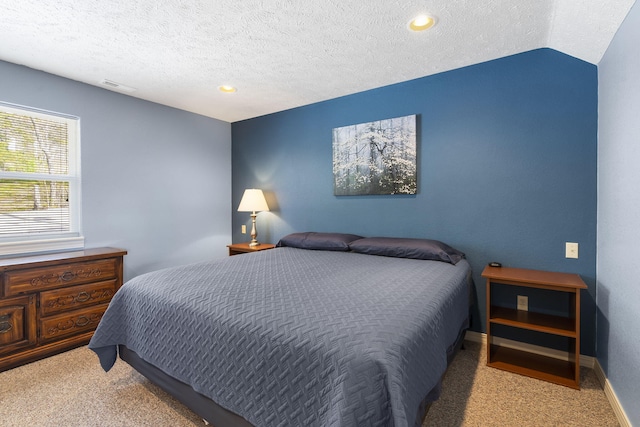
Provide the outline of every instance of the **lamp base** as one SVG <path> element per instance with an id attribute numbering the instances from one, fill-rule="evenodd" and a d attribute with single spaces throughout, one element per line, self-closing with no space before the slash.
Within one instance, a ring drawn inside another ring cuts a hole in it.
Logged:
<path id="1" fill-rule="evenodd" d="M 257 240 L 257 233 L 258 235 L 256 228 L 256 213 L 255 211 L 251 213 L 252 223 L 252 227 L 250 237 L 251 235 L 251 240 L 249 246 L 250 247 L 255 247 L 260 245 L 260 244 Z"/>

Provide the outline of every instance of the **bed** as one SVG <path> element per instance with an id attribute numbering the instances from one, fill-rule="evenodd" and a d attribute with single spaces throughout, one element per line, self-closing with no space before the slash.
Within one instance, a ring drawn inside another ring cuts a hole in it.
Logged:
<path id="1" fill-rule="evenodd" d="M 282 239 L 274 249 L 152 272 L 130 280 L 117 292 L 89 344 L 107 372 L 119 356 L 216 427 L 233 426 L 419 426 L 429 404 L 439 396 L 441 379 L 468 326 L 471 269 L 463 254 L 440 242 L 431 240 L 375 238 L 333 233 L 295 233 Z"/>

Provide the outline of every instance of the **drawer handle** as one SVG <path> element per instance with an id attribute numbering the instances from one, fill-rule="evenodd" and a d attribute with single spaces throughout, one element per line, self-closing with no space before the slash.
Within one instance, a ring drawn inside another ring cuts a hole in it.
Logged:
<path id="1" fill-rule="evenodd" d="M 79 327 L 83 327 L 87 325 L 91 322 L 91 320 L 85 316 L 82 316 L 78 317 L 75 323 L 75 325 Z"/>
<path id="2" fill-rule="evenodd" d="M 7 333 L 13 329 L 13 325 L 9 322 L 9 316 L 7 315 L 2 315 L 4 316 L 0 316 L 0 333 Z"/>
<path id="3" fill-rule="evenodd" d="M 76 275 L 74 272 L 70 271 L 65 271 L 60 277 L 60 278 L 63 282 L 70 281 L 74 279 Z"/>
<path id="4" fill-rule="evenodd" d="M 85 302 L 92 298 L 91 297 L 87 292 L 83 291 L 82 291 L 77 295 L 76 300 L 78 302 Z"/>

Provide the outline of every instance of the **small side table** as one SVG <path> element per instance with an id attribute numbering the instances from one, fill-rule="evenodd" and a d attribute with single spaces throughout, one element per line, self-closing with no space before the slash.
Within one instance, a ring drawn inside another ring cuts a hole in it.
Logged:
<path id="1" fill-rule="evenodd" d="M 487 338 L 487 365 L 580 390 L 580 291 L 588 288 L 579 275 L 575 274 L 513 268 L 487 266 L 481 274 L 486 278 Z M 539 289 L 569 294 L 570 303 L 565 315 L 552 315 L 541 312 L 518 310 L 512 307 L 503 307 L 493 304 L 491 293 L 493 284 Z M 500 325 L 565 337 L 570 341 L 568 356 L 566 361 L 502 346 L 494 342 L 493 325 Z"/>
<path id="2" fill-rule="evenodd" d="M 243 242 L 245 243 L 240 243 L 227 245 L 229 252 L 229 256 L 237 255 L 241 254 L 254 252 L 271 249 L 275 248 L 275 244 L 262 243 L 258 246 L 250 247 L 248 242 Z"/>

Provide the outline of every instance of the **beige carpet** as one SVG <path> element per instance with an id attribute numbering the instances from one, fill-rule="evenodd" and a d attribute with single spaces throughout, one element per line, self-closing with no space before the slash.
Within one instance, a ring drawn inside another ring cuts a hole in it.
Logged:
<path id="1" fill-rule="evenodd" d="M 41 361 L 0 373 L 0 427 L 53 426 L 83 427 L 98 426 L 204 426 L 201 419 L 134 371 L 125 363 L 120 360 L 108 374 L 102 371 L 94 354 L 86 346 Z M 466 342 L 466 349 L 460 352 L 446 374 L 442 396 L 430 409 L 423 426 L 595 426 L 602 427 L 618 425 L 613 412 L 592 370 L 582 369 L 582 390 L 578 391 L 486 367 L 483 348 L 479 344 Z"/>
<path id="2" fill-rule="evenodd" d="M 593 370 L 581 368 L 581 390 L 576 390 L 492 368 L 486 366 L 486 347 L 476 343 L 465 341 L 465 350 L 459 352 L 445 375 L 442 393 L 439 400 L 432 405 L 424 421 L 423 426 L 476 426 L 480 427 L 527 426 L 555 426 L 606 427 L 619 425 L 613 411 Z"/>

